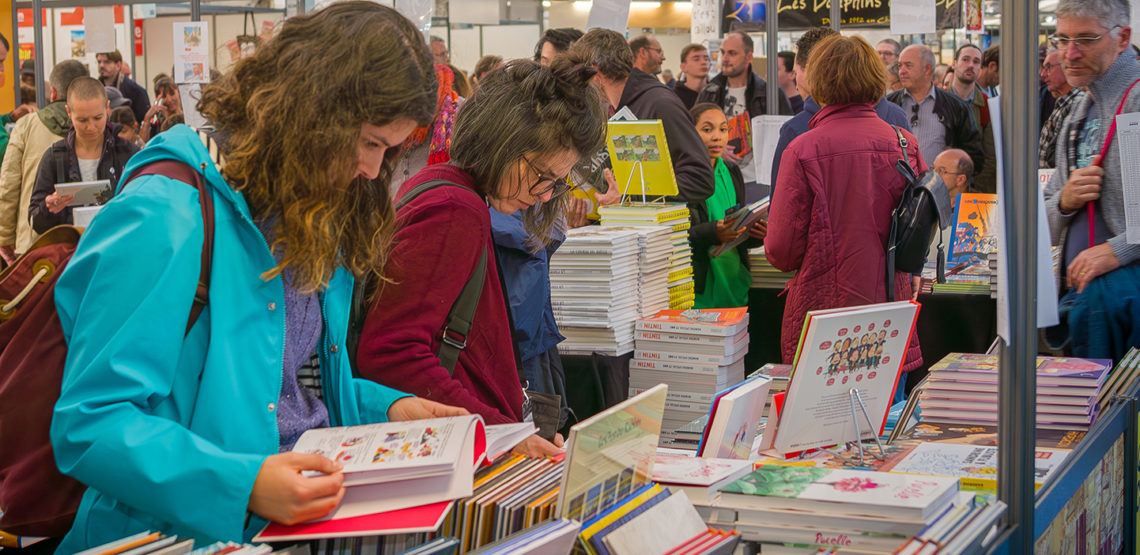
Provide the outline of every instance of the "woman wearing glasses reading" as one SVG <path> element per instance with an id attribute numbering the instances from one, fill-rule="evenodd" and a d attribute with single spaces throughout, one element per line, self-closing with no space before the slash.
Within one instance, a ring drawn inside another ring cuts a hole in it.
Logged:
<path id="1" fill-rule="evenodd" d="M 397 195 L 398 201 L 422 184 L 437 181 L 446 182 L 418 194 L 397 210 L 399 230 L 386 266 L 387 281 L 379 285 L 363 327 L 356 357 L 358 370 L 364 377 L 480 414 L 489 425 L 524 421 L 524 399 L 507 305 L 493 246 L 488 205 L 504 215 L 522 211 L 526 229 L 535 239 L 535 250 L 544 246 L 567 198 L 566 176 L 582 155 L 594 153 L 602 146 L 606 120 L 596 93 L 589 83 L 594 69 L 559 59 L 549 69 L 529 61 L 515 61 L 488 75 L 457 115 L 451 147 L 451 163 L 428 166 L 406 182 Z M 485 259 L 482 284 L 469 332 L 460 333 L 446 323 L 464 287 L 478 270 Z M 557 454 L 561 439 L 552 443 L 534 435 L 518 448 L 529 455 Z M 444 363 L 455 349 L 459 349 L 451 370 Z"/>

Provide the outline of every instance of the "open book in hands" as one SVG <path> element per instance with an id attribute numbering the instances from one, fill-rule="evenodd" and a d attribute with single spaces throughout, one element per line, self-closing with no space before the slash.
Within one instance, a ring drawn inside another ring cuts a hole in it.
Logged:
<path id="1" fill-rule="evenodd" d="M 744 230 L 736 239 L 713 247 L 710 252 L 710 257 L 715 258 L 728 251 L 735 248 L 749 238 L 747 228 L 767 215 L 771 197 L 765 197 L 752 203 L 742 205 L 725 214 L 725 222 L 734 230 Z"/>

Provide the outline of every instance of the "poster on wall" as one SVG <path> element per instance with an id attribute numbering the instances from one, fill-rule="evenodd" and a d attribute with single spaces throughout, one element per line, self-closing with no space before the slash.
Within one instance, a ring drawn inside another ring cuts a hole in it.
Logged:
<path id="1" fill-rule="evenodd" d="M 983 32 L 983 21 L 982 0 L 964 0 L 966 16 L 966 33 L 979 34 Z"/>
<path id="2" fill-rule="evenodd" d="M 781 31 L 803 30 L 810 27 L 830 25 L 830 0 L 773 0 L 778 2 L 778 26 Z M 841 5 L 841 26 L 856 28 L 890 28 L 890 0 L 846 0 Z M 722 31 L 764 32 L 766 8 L 766 0 L 723 0 L 723 12 Z M 937 29 L 952 29 L 962 27 L 961 0 L 935 0 L 935 17 Z"/>
<path id="3" fill-rule="evenodd" d="M 696 43 L 702 43 L 707 40 L 713 40 L 720 37 L 720 21 L 718 11 L 719 0 L 694 0 L 692 4 L 691 19 L 691 42 Z"/>
<path id="4" fill-rule="evenodd" d="M 627 31 L 630 8 L 630 0 L 594 0 L 589 13 L 587 23 L 587 30 L 598 28 L 609 29 L 624 35 Z"/>
<path id="5" fill-rule="evenodd" d="M 932 33 L 936 31 L 936 9 L 934 4 L 928 0 L 890 0 L 890 29 L 892 34 L 913 34 Z"/>
<path id="6" fill-rule="evenodd" d="M 71 58 L 82 58 L 86 56 L 86 45 L 85 30 L 70 30 L 70 54 Z"/>
<path id="7" fill-rule="evenodd" d="M 209 37 L 209 30 L 207 24 L 203 22 L 174 22 L 173 26 L 174 78 L 177 83 L 209 83 L 209 55 L 208 51 Z"/>
<path id="8" fill-rule="evenodd" d="M 103 7 L 86 7 L 84 13 L 84 28 L 86 43 L 86 50 L 91 53 L 110 52 L 117 49 L 115 37 L 115 22 L 114 7 L 110 6 Z"/>

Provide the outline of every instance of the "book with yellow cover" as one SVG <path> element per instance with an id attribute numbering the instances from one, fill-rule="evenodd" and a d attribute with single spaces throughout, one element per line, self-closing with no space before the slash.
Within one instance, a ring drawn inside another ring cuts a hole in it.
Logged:
<path id="1" fill-rule="evenodd" d="M 675 195 L 679 193 L 663 126 L 661 120 L 636 120 L 634 121 L 610 121 L 607 125 L 607 148 L 613 167 L 615 180 L 624 195 L 652 195 L 656 196 Z"/>

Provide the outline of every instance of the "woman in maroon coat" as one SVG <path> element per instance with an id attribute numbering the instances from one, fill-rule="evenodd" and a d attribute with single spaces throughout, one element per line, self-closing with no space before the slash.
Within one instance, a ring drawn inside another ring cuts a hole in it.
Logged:
<path id="1" fill-rule="evenodd" d="M 450 152 L 451 163 L 428 166 L 402 184 L 397 200 L 421 183 L 438 179 L 451 183 L 422 193 L 397 211 L 399 229 L 384 274 L 389 280 L 380 286 L 366 318 L 356 356 L 358 371 L 365 377 L 424 398 L 462 407 L 483 417 L 489 425 L 523 421 L 524 400 L 503 286 L 495 258 L 488 205 L 504 215 L 523 211 L 524 223 L 540 249 L 564 209 L 567 175 L 582 155 L 597 152 L 605 136 L 605 116 L 590 80 L 596 70 L 558 58 L 548 69 L 530 61 L 514 61 L 485 76 L 477 92 L 468 99 L 456 117 Z M 464 337 L 448 336 L 457 343 L 466 343 L 451 373 L 441 363 L 438 353 L 448 313 L 485 252 L 487 259 L 484 281 L 470 332 Z M 518 449 L 532 455 L 555 454 L 561 438 L 552 443 L 534 435 Z"/>
<path id="2" fill-rule="evenodd" d="M 894 165 L 903 156 L 895 130 L 877 117 L 873 107 L 885 91 L 886 73 L 873 48 L 861 38 L 837 36 L 826 38 L 814 48 L 808 63 L 808 90 L 822 108 L 810 121 L 810 131 L 794 139 L 783 154 L 771 206 L 765 243 L 767 259 L 782 271 L 798 271 L 788 286 L 781 341 L 784 363 L 792 362 L 807 311 L 886 302 L 885 247 L 888 237 L 891 214 L 907 184 Z M 909 159 L 918 174 L 926 170 L 914 136 L 904 129 Z M 894 299 L 912 298 L 912 284 L 909 274 L 897 272 Z M 922 365 L 916 336 L 912 338 L 903 367 L 905 373 Z"/>

